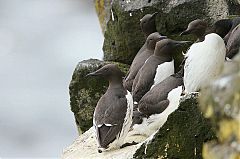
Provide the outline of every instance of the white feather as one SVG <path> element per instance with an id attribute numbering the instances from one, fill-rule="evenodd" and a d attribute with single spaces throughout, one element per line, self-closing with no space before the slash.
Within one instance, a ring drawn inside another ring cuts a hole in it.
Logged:
<path id="1" fill-rule="evenodd" d="M 172 62 L 165 62 L 159 65 L 158 65 L 154 79 L 154 83 L 152 87 L 150 88 L 152 88 L 159 83 L 171 75 L 174 74 L 174 60 L 170 61 Z"/>
<path id="2" fill-rule="evenodd" d="M 132 131 L 128 132 L 131 133 L 128 135 L 144 135 L 148 137 L 152 135 L 159 130 L 160 127 L 166 122 L 169 115 L 177 109 L 179 105 L 179 101 L 181 97 L 182 90 L 182 86 L 180 86 L 176 88 L 169 92 L 168 97 L 169 103 L 168 107 L 162 112 L 163 113 L 151 115 L 149 118 L 144 118 L 142 124 L 135 124 L 133 127 Z"/>
<path id="3" fill-rule="evenodd" d="M 184 67 L 184 80 L 185 92 L 188 93 L 195 92 L 199 90 L 199 89 L 210 82 L 218 76 L 223 66 L 225 59 L 226 50 L 224 42 L 222 38 L 218 35 L 214 33 L 213 33 L 206 35 L 205 40 L 202 42 L 196 43 L 191 46 L 187 53 L 187 58 Z"/>
<path id="4" fill-rule="evenodd" d="M 118 148 L 122 145 L 124 144 L 124 140 L 126 137 L 130 129 L 130 127 L 132 123 L 133 106 L 133 99 L 131 94 L 128 90 L 127 93 L 126 97 L 127 101 L 127 110 L 126 115 L 124 119 L 124 121 L 121 132 L 117 136 L 115 140 L 110 145 L 109 143 L 109 148 L 107 149 L 113 149 Z"/>
<path id="5" fill-rule="evenodd" d="M 105 125 L 110 127 L 114 125 L 111 124 L 105 124 Z"/>

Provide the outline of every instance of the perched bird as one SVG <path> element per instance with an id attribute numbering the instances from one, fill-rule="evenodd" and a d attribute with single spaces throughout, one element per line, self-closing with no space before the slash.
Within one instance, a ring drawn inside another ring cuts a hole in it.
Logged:
<path id="1" fill-rule="evenodd" d="M 145 37 L 146 40 L 148 36 L 152 33 L 158 32 L 157 31 L 155 21 L 156 15 L 159 13 L 157 12 L 156 12 L 152 14 L 147 14 L 140 19 L 140 26 L 141 30 L 143 33 Z M 136 56 L 137 57 L 139 53 L 143 51 L 146 47 L 146 41 L 142 47 L 141 47 Z"/>
<path id="2" fill-rule="evenodd" d="M 205 34 L 206 35 L 210 33 L 215 33 L 219 35 L 220 37 L 224 38 L 225 43 L 227 43 L 229 37 L 231 32 L 240 22 L 240 17 L 236 17 L 238 18 L 228 19 L 222 19 L 215 22 L 212 26 L 208 26 L 207 22 L 206 22 L 203 20 L 197 19 L 189 23 L 188 28 L 179 35 L 183 35 L 191 34 L 195 35 L 198 39 L 197 42 L 201 42 L 204 41 Z"/>
<path id="3" fill-rule="evenodd" d="M 195 20 L 189 23 L 187 29 L 180 34 L 180 36 L 185 35 L 192 34 L 198 38 L 197 41 L 197 42 L 201 42 L 204 41 L 204 37 L 205 37 L 206 30 L 208 26 L 206 22 L 202 20 L 198 19 Z"/>
<path id="4" fill-rule="evenodd" d="M 122 77 L 124 77 L 124 73 L 120 71 L 120 70 L 116 65 L 112 64 L 108 64 L 96 71 L 87 75 L 88 76 L 99 76 L 103 77 L 109 81 L 109 86 L 107 90 L 103 96 L 102 96 L 98 102 L 94 112 L 93 123 L 96 132 L 96 136 L 98 147 L 98 152 L 107 151 L 105 150 L 120 148 L 124 142 L 124 138 L 125 138 L 130 128 L 132 122 L 133 104 L 133 100 L 131 94 L 123 86 L 122 81 Z"/>
<path id="5" fill-rule="evenodd" d="M 166 122 L 169 115 L 170 114 L 178 108 L 180 99 L 181 97 L 182 90 L 182 86 L 178 86 L 170 91 L 167 96 L 167 100 L 169 101 L 168 107 L 162 112 L 157 114 L 153 114 L 147 117 L 143 117 L 141 123 L 137 123 L 133 125 L 128 135 L 128 136 L 141 135 L 148 137 L 152 135 L 159 130 L 160 127 Z"/>
<path id="6" fill-rule="evenodd" d="M 141 19 L 140 20 L 140 25 L 141 29 L 145 36 L 146 39 L 151 33 L 157 32 L 155 21 L 155 18 L 158 13 L 159 12 L 156 12 L 152 14 L 147 14 Z"/>
<path id="7" fill-rule="evenodd" d="M 227 51 L 226 56 L 231 59 L 239 52 L 240 44 L 240 24 L 234 28 L 231 33 L 228 39 L 227 46 L 226 45 Z"/>
<path id="8" fill-rule="evenodd" d="M 227 25 L 229 30 L 228 31 L 226 35 L 225 34 L 224 38 L 225 43 L 227 43 L 231 33 L 235 27 L 239 25 L 240 23 L 240 17 L 236 17 L 232 19 L 226 19 L 225 25 Z M 220 19 L 219 21 L 221 21 Z"/>
<path id="9" fill-rule="evenodd" d="M 150 45 L 154 44 L 154 46 L 155 48 L 155 40 L 161 35 L 157 32 L 155 22 L 155 18 L 158 13 L 156 12 L 152 14 L 146 14 L 140 21 L 140 25 L 142 32 L 143 32 L 146 39 L 146 41 L 145 42 L 136 55 L 126 76 L 124 80 L 124 86 L 128 91 L 132 91 L 132 89 L 133 81 L 137 73 L 149 56 L 153 54 L 154 48 L 152 51 L 152 46 L 148 47 L 147 46 L 148 43 L 150 43 L 150 38 L 152 41 Z"/>
<path id="10" fill-rule="evenodd" d="M 189 93 L 198 91 L 200 88 L 207 84 L 217 76 L 218 76 L 220 72 L 225 60 L 226 50 L 224 42 L 222 38 L 218 35 L 214 33 L 212 33 L 205 36 L 205 40 L 202 42 L 196 43 L 191 46 L 186 55 L 187 56 L 184 67 L 184 79 L 185 93 Z"/>
<path id="11" fill-rule="evenodd" d="M 167 98 L 169 92 L 175 88 L 176 88 L 183 85 L 183 66 L 182 68 L 179 72 L 172 75 L 168 77 L 164 80 L 153 87 L 150 91 L 145 94 L 139 102 L 138 106 L 138 110 L 142 113 L 148 116 L 152 115 L 153 114 L 158 114 L 164 111 L 168 106 L 170 101 Z"/>
<path id="12" fill-rule="evenodd" d="M 224 38 L 228 33 L 231 29 L 232 27 L 232 20 L 230 19 L 221 19 L 217 21 L 213 24 L 213 25 L 211 29 L 211 32 L 216 33 L 221 37 Z"/>
<path id="13" fill-rule="evenodd" d="M 185 43 L 188 43 L 188 41 L 177 41 L 169 39 L 164 39 L 158 42 L 157 43 L 154 52 L 154 54 L 149 57 L 144 64 L 137 74 L 134 80 L 132 90 L 133 98 L 135 103 L 139 101 L 144 95 L 146 93 L 149 91 L 151 87 L 162 81 L 166 78 L 173 74 L 174 74 L 174 64 L 173 55 L 175 52 L 175 47 Z"/>
<path id="14" fill-rule="evenodd" d="M 124 86 L 128 91 L 132 91 L 132 87 L 134 79 L 140 69 L 148 58 L 152 55 L 153 55 L 156 43 L 157 42 L 161 40 L 167 38 L 164 36 L 162 36 L 157 32 L 150 34 L 146 40 L 146 41 L 143 47 L 144 48 L 143 50 L 138 52 L 138 53 L 135 57 L 131 65 L 126 77 L 125 76 L 124 82 Z"/>

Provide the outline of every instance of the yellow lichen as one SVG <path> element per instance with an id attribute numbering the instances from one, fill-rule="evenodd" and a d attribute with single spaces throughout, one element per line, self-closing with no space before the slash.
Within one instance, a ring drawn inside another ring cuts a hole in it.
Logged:
<path id="1" fill-rule="evenodd" d="M 219 133 L 218 137 L 219 135 L 219 139 L 222 143 L 223 142 L 230 140 L 230 138 L 234 136 L 235 137 L 236 137 L 237 142 L 240 142 L 240 122 L 236 120 L 223 120 L 219 122 L 219 132 L 217 133 Z"/>
<path id="2" fill-rule="evenodd" d="M 204 114 L 206 118 L 210 118 L 213 114 L 214 113 L 213 106 L 209 104 L 206 108 L 205 114 Z"/>

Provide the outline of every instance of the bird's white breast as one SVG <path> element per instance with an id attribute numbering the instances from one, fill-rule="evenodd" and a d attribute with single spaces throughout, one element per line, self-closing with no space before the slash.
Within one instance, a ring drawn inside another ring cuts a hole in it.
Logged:
<path id="1" fill-rule="evenodd" d="M 193 44 L 190 48 L 187 53 L 187 58 L 184 67 L 184 81 L 185 91 L 188 93 L 195 92 L 202 87 L 207 84 L 217 76 L 220 72 L 224 63 L 226 51 L 224 41 L 221 39 L 216 39 L 221 41 L 219 42 L 217 46 L 216 44 L 212 44 L 211 41 L 205 41 Z"/>
<path id="2" fill-rule="evenodd" d="M 169 115 L 177 109 L 179 105 L 179 101 L 181 97 L 182 90 L 182 86 L 180 86 L 176 88 L 169 92 L 168 96 L 169 104 L 168 106 L 162 113 L 158 114 L 151 115 L 149 118 L 143 118 L 143 122 L 140 124 L 136 124 L 133 126 L 133 130 L 129 133 L 132 135 L 140 134 L 148 137 L 154 133 L 166 122 Z"/>
<path id="3" fill-rule="evenodd" d="M 158 66 L 156 70 L 156 73 L 154 79 L 154 83 L 152 87 L 150 88 L 152 88 L 159 83 L 171 75 L 174 74 L 174 60 L 173 60 L 169 62 L 165 62 L 159 65 Z"/>

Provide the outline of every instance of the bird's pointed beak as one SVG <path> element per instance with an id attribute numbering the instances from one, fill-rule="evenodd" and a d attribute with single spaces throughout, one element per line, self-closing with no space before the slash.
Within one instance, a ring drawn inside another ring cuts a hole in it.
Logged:
<path id="1" fill-rule="evenodd" d="M 192 44 L 194 42 L 190 41 L 174 41 L 175 46 L 181 46 L 187 44 Z"/>
<path id="2" fill-rule="evenodd" d="M 186 30 L 181 33 L 180 32 L 180 36 L 187 35 L 191 33 L 191 31 L 192 30 L 188 29 Z"/>
<path id="3" fill-rule="evenodd" d="M 159 12 L 154 12 L 152 15 L 151 19 L 155 18 L 156 16 Z"/>
<path id="4" fill-rule="evenodd" d="M 92 72 L 86 75 L 85 77 L 96 76 L 100 75 L 99 71 L 94 71 L 96 72 Z"/>
<path id="5" fill-rule="evenodd" d="M 167 39 L 167 36 L 160 36 L 157 41 L 157 42 L 163 40 L 163 39 Z"/>

